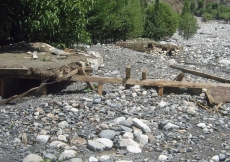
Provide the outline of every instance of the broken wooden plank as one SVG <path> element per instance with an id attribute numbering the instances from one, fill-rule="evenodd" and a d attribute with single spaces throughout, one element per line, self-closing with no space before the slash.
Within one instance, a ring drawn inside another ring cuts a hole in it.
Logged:
<path id="1" fill-rule="evenodd" d="M 74 75 L 78 73 L 78 71 L 80 70 L 76 69 L 72 71 L 67 74 L 56 79 L 56 82 L 66 81 L 67 80 Z"/>
<path id="2" fill-rule="evenodd" d="M 184 68 L 179 67 L 174 65 L 170 65 L 170 67 L 176 69 L 180 70 L 185 73 L 188 73 L 199 76 L 204 78 L 211 79 L 224 83 L 230 83 L 230 80 L 223 78 L 222 78 L 215 76 L 207 74 L 197 71 Z"/>
<path id="3" fill-rule="evenodd" d="M 182 81 L 184 77 L 184 73 L 180 73 L 180 75 L 179 73 L 177 77 L 172 80 L 174 81 Z M 179 89 L 179 87 L 174 87 L 170 89 L 170 93 L 178 93 Z"/>
<path id="4" fill-rule="evenodd" d="M 94 87 L 90 81 L 85 81 L 88 87 L 92 90 L 94 90 Z M 80 74 L 85 75 L 83 76 L 87 76 L 86 72 L 85 71 L 82 67 L 79 67 L 79 70 Z"/>
<path id="5" fill-rule="evenodd" d="M 1 74 L 7 75 L 5 74 L 12 75 L 10 74 L 21 75 L 30 75 L 31 73 L 30 69 L 26 68 L 0 68 L 0 74 L 3 75 Z"/>
<path id="6" fill-rule="evenodd" d="M 206 94 L 208 98 L 211 105 L 216 105 L 222 103 L 224 103 L 230 101 L 230 88 L 228 87 L 211 87 L 213 88 L 208 88 L 206 92 Z"/>
<path id="7" fill-rule="evenodd" d="M 126 79 L 130 79 L 131 75 L 131 66 L 130 65 L 126 65 Z M 125 87 L 127 89 L 131 88 L 130 87 L 130 85 L 126 84 Z"/>
<path id="8" fill-rule="evenodd" d="M 210 90 L 206 90 L 206 95 L 209 101 L 210 105 L 214 106 L 215 105 L 215 101 L 212 96 L 210 92 Z"/>
<path id="9" fill-rule="evenodd" d="M 72 81 L 79 81 L 94 82 L 98 82 L 120 84 L 140 85 L 145 86 L 152 86 L 175 87 L 194 88 L 206 88 L 217 87 L 226 88 L 230 88 L 230 84 L 216 83 L 204 83 L 190 82 L 182 81 L 184 82 L 178 81 L 160 80 L 147 79 L 145 80 L 135 79 L 129 78 L 131 79 L 121 78 L 106 77 L 90 76 L 75 75 L 69 80 Z"/>

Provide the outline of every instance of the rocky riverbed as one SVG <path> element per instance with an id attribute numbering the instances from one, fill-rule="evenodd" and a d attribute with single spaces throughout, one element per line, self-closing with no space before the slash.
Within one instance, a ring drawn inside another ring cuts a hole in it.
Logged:
<path id="1" fill-rule="evenodd" d="M 230 161 L 230 103 L 223 104 L 220 110 L 223 114 L 210 112 L 196 105 L 190 98 L 190 93 L 183 91 L 179 94 L 166 94 L 162 97 L 158 96 L 155 88 L 144 88 L 137 85 L 127 89 L 122 85 L 116 84 L 104 84 L 102 97 L 94 92 L 87 92 L 81 91 L 87 84 L 78 82 L 72 84 L 60 93 L 37 97 L 26 97 L 11 105 L 0 106 L 0 161 L 5 162 L 23 161 L 25 162 L 54 161 L 77 162 L 88 162 L 138 161 L 142 162 L 165 161 L 210 161 L 214 162 L 223 161 Z M 116 77 L 125 77 L 125 65 L 131 65 L 131 78 L 141 78 L 141 69 L 146 67 L 148 78 L 173 80 L 180 72 L 167 66 L 172 63 L 179 66 L 230 79 L 229 69 L 230 59 L 230 25 L 219 21 L 212 21 L 206 23 L 200 22 L 200 28 L 195 36 L 189 40 L 184 40 L 176 34 L 166 42 L 183 46 L 183 52 L 178 56 L 166 56 L 160 53 L 150 54 L 138 52 L 112 45 L 97 45 L 90 47 L 88 51 L 96 51 L 102 54 L 105 60 L 104 65 L 94 72 L 92 75 Z M 202 82 L 216 82 L 188 74 L 186 74 L 184 80 Z M 204 92 L 192 96 L 195 100 L 207 104 L 208 102 Z"/>

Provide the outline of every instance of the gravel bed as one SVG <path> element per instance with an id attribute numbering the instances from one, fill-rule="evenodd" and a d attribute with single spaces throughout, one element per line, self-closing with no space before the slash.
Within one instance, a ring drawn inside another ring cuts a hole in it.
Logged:
<path id="1" fill-rule="evenodd" d="M 75 82 L 59 93 L 38 97 L 25 97 L 10 105 L 0 106 L 0 161 L 5 162 L 21 161 L 26 162 L 39 162 L 43 160 L 73 162 L 94 162 L 98 161 L 107 162 L 131 161 L 135 162 L 174 161 L 195 161 L 206 162 L 230 161 L 230 103 L 224 103 L 220 110 L 222 114 L 210 112 L 198 106 L 190 99 L 190 95 L 197 101 L 207 104 L 207 99 L 203 90 L 200 94 L 192 94 L 182 88 L 180 94 L 165 94 L 161 97 L 157 95 L 157 90 L 136 85 L 128 89 L 119 84 L 103 84 L 103 95 L 99 96 L 96 92 L 88 92 L 80 91 L 87 85 L 83 82 Z M 183 52 L 178 56 L 166 56 L 158 54 L 149 54 L 119 47 L 112 44 L 91 46 L 88 50 L 101 53 L 104 59 L 104 65 L 93 72 L 93 75 L 112 77 L 125 77 L 125 65 L 131 65 L 131 78 L 141 78 L 141 68 L 147 68 L 147 78 L 172 80 L 181 72 L 167 66 L 173 62 L 178 66 L 230 79 L 229 69 L 230 61 L 230 25 L 220 21 L 212 21 L 205 23 L 199 21 L 200 28 L 195 36 L 189 40 L 184 40 L 176 34 L 165 42 L 183 46 Z M 202 82 L 216 82 L 186 73 L 184 80 Z"/>

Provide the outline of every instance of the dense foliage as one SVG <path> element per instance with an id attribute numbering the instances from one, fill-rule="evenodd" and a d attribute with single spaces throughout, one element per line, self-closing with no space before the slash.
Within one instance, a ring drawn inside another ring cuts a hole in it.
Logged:
<path id="1" fill-rule="evenodd" d="M 197 33 L 198 26 L 197 21 L 197 20 L 191 12 L 191 3 L 187 0 L 185 0 L 184 3 L 183 9 L 181 15 L 180 14 L 179 28 L 178 26 L 179 35 L 180 35 L 184 38 L 188 40 L 190 38 L 195 34 Z"/>
<path id="2" fill-rule="evenodd" d="M 66 0 L 61 0 L 56 1 L 50 0 L 32 0 L 34 1 L 26 0 L 1 0 L 0 10 L 1 14 L 0 27 L 0 41 L 4 41 L 9 38 L 9 37 L 15 41 L 40 41 L 49 42 L 70 44 L 77 41 L 89 41 L 89 37 L 85 29 L 85 26 L 87 22 L 86 13 L 93 7 L 94 0 L 68 0 L 68 4 Z"/>
<path id="3" fill-rule="evenodd" d="M 204 0 L 198 0 L 196 4 L 194 0 L 184 1 L 188 4 L 184 8 L 180 17 L 169 5 L 159 0 L 155 0 L 155 3 L 149 5 L 149 0 L 115 0 L 61 0 L 56 1 L 50 0 L 35 0 L 31 1 L 27 0 L 1 0 L 0 10 L 1 14 L 0 25 L 0 44 L 10 40 L 15 42 L 22 41 L 40 41 L 52 44 L 61 44 L 69 46 L 69 45 L 80 42 L 83 43 L 104 43 L 141 37 L 147 37 L 156 40 L 160 40 L 173 35 L 179 27 L 179 33 L 188 40 L 196 30 L 196 20 L 192 14 L 203 15 L 205 21 L 213 18 L 213 17 L 221 19 L 229 19 L 230 14 L 230 9 L 224 6 L 220 6 L 216 3 L 208 4 L 204 4 Z"/>
<path id="4" fill-rule="evenodd" d="M 217 2 L 207 3 L 205 5 L 204 0 L 198 0 L 198 4 L 197 7 L 193 13 L 195 13 L 196 16 L 202 16 L 203 20 L 204 21 L 208 21 L 213 19 L 217 19 L 221 20 L 230 21 L 230 8 L 229 6 L 221 5 L 220 4 L 228 3 L 225 1 L 221 0 L 220 3 Z"/>
<path id="5" fill-rule="evenodd" d="M 141 36 L 143 31 L 143 11 L 142 6 L 140 2 L 140 0 L 119 0 L 113 1 L 107 0 L 98 0 L 92 11 L 90 12 L 88 16 L 89 18 L 89 22 L 87 26 L 88 31 L 91 35 L 92 40 L 94 43 L 99 42 L 103 43 L 101 42 L 116 41 L 121 39 L 125 40 L 128 38 L 135 38 Z"/>
<path id="6" fill-rule="evenodd" d="M 148 6 L 145 13 L 146 13 L 144 31 L 144 37 L 147 37 L 155 40 L 159 40 L 163 38 L 172 36 L 176 31 L 178 26 L 178 15 L 168 4 L 161 2 L 158 1 L 160 0 L 155 0 L 157 1 L 153 4 Z"/>

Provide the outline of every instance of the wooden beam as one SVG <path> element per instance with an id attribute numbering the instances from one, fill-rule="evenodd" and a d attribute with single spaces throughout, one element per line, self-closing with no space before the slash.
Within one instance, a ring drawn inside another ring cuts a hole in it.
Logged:
<path id="1" fill-rule="evenodd" d="M 176 78 L 175 77 L 173 81 L 182 81 L 184 77 L 184 73 L 180 73 Z M 172 89 L 171 87 L 170 93 L 176 93 L 174 94 L 178 93 L 179 89 L 179 87 L 173 87 Z"/>
<path id="2" fill-rule="evenodd" d="M 102 82 L 98 82 L 98 94 L 101 95 L 102 95 L 102 94 L 103 90 L 102 92 L 103 87 L 103 83 Z"/>
<path id="3" fill-rule="evenodd" d="M 160 86 L 158 88 L 158 94 L 159 96 L 163 96 L 163 93 L 164 87 Z"/>
<path id="4" fill-rule="evenodd" d="M 127 80 L 130 79 L 131 75 L 131 66 L 130 65 L 126 65 L 126 78 Z M 125 87 L 127 89 L 131 88 L 130 87 L 130 85 L 126 84 Z"/>
<path id="5" fill-rule="evenodd" d="M 145 80 L 135 79 L 129 78 L 131 79 L 121 78 L 106 77 L 90 76 L 75 75 L 69 80 L 72 81 L 77 81 L 96 82 L 110 83 L 117 84 L 125 84 L 136 85 L 151 86 L 155 86 L 160 87 L 158 86 L 167 87 L 176 87 L 195 88 L 203 88 L 220 87 L 230 87 L 230 84 L 216 83 L 202 83 L 192 82 L 178 81 L 160 80 L 147 79 Z"/>
<path id="6" fill-rule="evenodd" d="M 10 75 L 12 74 L 19 75 L 30 75 L 31 73 L 30 69 L 26 68 L 0 68 L 0 74 L 5 74 L 3 75 L 7 74 L 11 74 Z"/>
<path id="7" fill-rule="evenodd" d="M 210 105 L 214 106 L 216 104 L 215 101 L 212 96 L 210 90 L 206 90 L 206 94 L 208 98 Z"/>
<path id="8" fill-rule="evenodd" d="M 230 80 L 228 80 L 224 78 L 217 77 L 212 75 L 207 74 L 197 71 L 184 68 L 179 67 L 174 65 L 170 65 L 170 67 L 176 69 L 180 70 L 185 73 L 188 73 L 199 76 L 204 78 L 211 79 L 224 83 L 230 83 Z"/>
<path id="9" fill-rule="evenodd" d="M 72 71 L 67 74 L 60 77 L 56 79 L 56 82 L 66 81 L 67 80 L 74 75 L 78 73 L 78 71 L 80 70 L 76 69 Z"/>
<path id="10" fill-rule="evenodd" d="M 94 90 L 94 85 L 93 87 L 92 83 L 89 82 L 91 81 L 85 81 L 88 87 L 92 90 Z M 85 71 L 82 67 L 79 67 L 79 70 L 80 74 L 85 75 L 83 76 L 87 76 L 86 72 Z"/>

